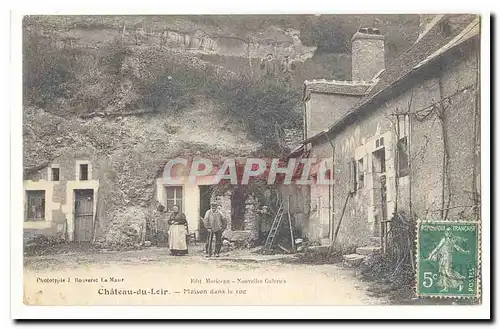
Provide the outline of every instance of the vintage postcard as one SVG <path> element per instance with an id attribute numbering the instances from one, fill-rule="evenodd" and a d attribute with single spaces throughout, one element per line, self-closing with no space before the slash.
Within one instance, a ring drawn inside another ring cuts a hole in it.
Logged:
<path id="1" fill-rule="evenodd" d="M 485 268 L 489 270 L 487 236 L 490 218 L 481 213 L 485 196 L 482 130 L 487 103 L 481 101 L 485 87 L 481 69 L 484 26 L 489 17 L 476 14 L 303 14 L 250 15 L 88 15 L 24 14 L 13 20 L 14 48 L 20 69 L 19 120 L 12 130 L 23 155 L 18 164 L 19 184 L 13 187 L 12 240 L 22 254 L 14 256 L 23 317 L 42 306 L 134 307 L 127 316 L 147 317 L 146 306 L 261 306 L 352 306 L 355 313 L 330 312 L 331 318 L 376 316 L 403 317 L 403 312 L 383 313 L 398 305 L 412 305 L 408 316 L 466 317 L 465 309 L 489 307 Z M 174 307 L 163 309 L 165 319 L 181 316 Z M 433 305 L 432 310 L 423 312 L 423 305 Z"/>

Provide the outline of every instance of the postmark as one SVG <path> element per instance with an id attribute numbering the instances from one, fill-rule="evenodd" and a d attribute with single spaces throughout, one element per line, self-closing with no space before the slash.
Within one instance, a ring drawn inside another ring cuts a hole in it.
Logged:
<path id="1" fill-rule="evenodd" d="M 480 294 L 480 251 L 479 247 L 480 231 L 480 223 L 476 221 L 422 221 L 417 224 L 417 255 L 416 292 L 419 297 L 464 298 L 478 298 Z"/>

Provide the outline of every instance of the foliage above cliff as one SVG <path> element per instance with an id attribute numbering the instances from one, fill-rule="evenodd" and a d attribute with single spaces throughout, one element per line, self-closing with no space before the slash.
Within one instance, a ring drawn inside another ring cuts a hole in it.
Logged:
<path id="1" fill-rule="evenodd" d="M 393 54 L 404 50 L 416 35 L 415 28 L 419 18 L 414 15 L 384 15 L 374 16 L 352 15 L 281 15 L 237 16 L 27 16 L 23 22 L 23 69 L 24 105 L 40 108 L 57 117 L 90 119 L 94 117 L 109 118 L 125 115 L 159 114 L 174 117 L 182 116 L 207 101 L 219 109 L 219 117 L 210 120 L 233 122 L 241 131 L 232 131 L 234 135 L 247 136 L 271 152 L 283 152 L 282 141 L 285 130 L 301 131 L 301 100 L 303 80 L 312 78 L 349 79 L 350 58 L 346 55 L 351 34 L 361 25 L 370 24 L 380 28 L 387 38 L 388 52 Z M 257 50 L 282 46 L 280 56 L 290 51 L 298 58 L 295 71 L 284 73 L 276 55 L 272 70 L 267 67 L 263 70 L 261 59 L 246 54 L 246 44 L 250 50 L 250 40 Z M 200 42 L 195 50 L 192 46 L 192 39 L 202 40 L 207 35 L 209 40 L 225 40 L 218 50 L 196 53 L 206 45 Z M 171 32 L 174 39 L 173 43 L 165 43 L 165 35 Z M 179 39 L 183 47 L 174 45 Z"/>
<path id="2" fill-rule="evenodd" d="M 256 139 L 265 143 L 275 140 L 282 126 L 300 128 L 297 109 L 300 101 L 300 94 L 284 82 L 274 79 L 266 78 L 255 80 L 203 62 L 196 58 L 154 47 L 133 47 L 125 45 L 118 39 L 100 46 L 97 51 L 71 50 L 56 47 L 52 41 L 35 33 L 27 33 L 25 38 L 24 79 L 24 98 L 25 104 L 44 108 L 50 112 L 63 116 L 73 115 L 90 116 L 97 113 L 116 114 L 145 111 L 150 112 L 168 112 L 174 115 L 186 107 L 193 106 L 199 96 L 207 97 L 218 102 L 225 111 L 226 115 L 242 122 L 245 129 Z"/>

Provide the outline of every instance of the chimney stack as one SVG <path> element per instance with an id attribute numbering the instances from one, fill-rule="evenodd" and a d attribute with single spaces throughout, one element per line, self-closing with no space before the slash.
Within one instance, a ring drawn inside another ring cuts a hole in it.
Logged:
<path id="1" fill-rule="evenodd" d="M 368 27 L 362 27 L 353 35 L 352 40 L 352 81 L 368 81 L 373 79 L 379 72 L 385 68 L 385 61 L 384 38 L 379 29 Z"/>

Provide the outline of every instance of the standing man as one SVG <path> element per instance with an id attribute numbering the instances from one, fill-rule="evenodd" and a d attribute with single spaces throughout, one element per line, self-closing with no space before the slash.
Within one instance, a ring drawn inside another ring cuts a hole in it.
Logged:
<path id="1" fill-rule="evenodd" d="M 224 217 L 222 213 L 218 209 L 218 204 L 214 202 L 211 204 L 211 208 L 207 211 L 203 220 L 203 223 L 208 232 L 208 238 L 206 244 L 206 257 L 212 257 L 212 250 L 213 238 L 215 235 L 215 256 L 218 257 L 220 256 L 220 252 L 222 245 L 222 236 L 223 232 L 227 227 L 227 221 Z"/>

